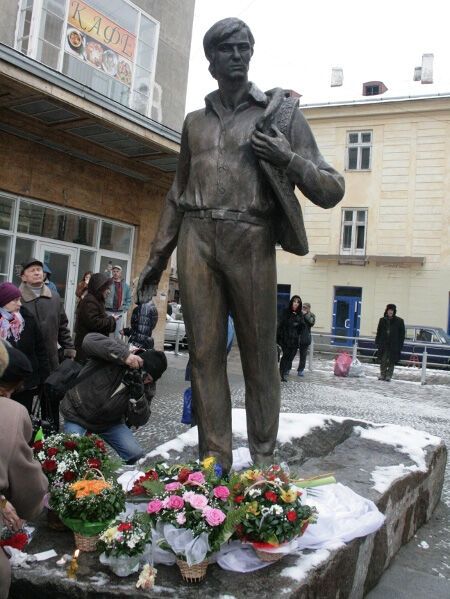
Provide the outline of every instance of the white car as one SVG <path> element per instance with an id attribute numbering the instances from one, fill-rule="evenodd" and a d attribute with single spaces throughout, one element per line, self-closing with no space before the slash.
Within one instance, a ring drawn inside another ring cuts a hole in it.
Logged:
<path id="1" fill-rule="evenodd" d="M 178 334 L 179 344 L 180 347 L 187 347 L 187 342 L 184 322 L 182 320 L 178 320 L 167 314 L 166 315 L 166 321 L 164 341 L 165 344 L 176 345 L 177 336 Z"/>

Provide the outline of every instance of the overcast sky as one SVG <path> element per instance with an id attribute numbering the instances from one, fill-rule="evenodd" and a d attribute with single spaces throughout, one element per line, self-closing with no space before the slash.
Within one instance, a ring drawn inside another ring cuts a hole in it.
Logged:
<path id="1" fill-rule="evenodd" d="M 207 62 L 203 52 L 202 41 L 204 33 L 217 20 L 232 16 L 239 17 L 249 25 L 256 40 L 254 53 L 250 69 L 250 78 L 263 90 L 279 87 L 296 90 L 303 95 L 301 103 L 324 102 L 360 97 L 363 81 L 381 80 L 388 86 L 390 96 L 413 95 L 450 92 L 450 47 L 449 6 L 445 0 L 379 0 L 368 2 L 360 0 L 224 0 L 196 0 L 186 112 L 202 107 L 204 96 L 217 86 L 209 74 Z M 423 53 L 434 53 L 434 85 L 424 85 L 412 81 L 415 66 L 420 66 Z M 331 69 L 335 65 L 344 69 L 344 87 L 330 88 Z"/>

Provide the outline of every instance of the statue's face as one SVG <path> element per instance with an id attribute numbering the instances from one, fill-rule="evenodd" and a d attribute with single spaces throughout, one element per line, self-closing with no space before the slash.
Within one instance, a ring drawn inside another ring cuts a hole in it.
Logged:
<path id="1" fill-rule="evenodd" d="M 246 79 L 252 54 L 252 50 L 246 30 L 241 30 L 234 33 L 219 44 L 216 49 L 214 61 L 214 74 L 217 80 L 223 79 L 234 80 Z"/>

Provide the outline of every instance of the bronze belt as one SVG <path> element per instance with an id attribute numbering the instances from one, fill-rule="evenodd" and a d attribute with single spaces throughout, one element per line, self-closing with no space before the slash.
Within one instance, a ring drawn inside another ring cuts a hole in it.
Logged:
<path id="1" fill-rule="evenodd" d="M 185 217 L 215 220 L 228 220 L 238 222 L 242 222 L 264 226 L 269 223 L 268 219 L 250 215 L 244 212 L 232 211 L 224 209 L 201 209 L 197 210 L 191 210 L 185 211 L 184 215 Z"/>

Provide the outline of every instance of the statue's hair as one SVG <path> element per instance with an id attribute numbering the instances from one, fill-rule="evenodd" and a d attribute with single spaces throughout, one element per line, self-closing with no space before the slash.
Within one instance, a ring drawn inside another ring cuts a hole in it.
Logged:
<path id="1" fill-rule="evenodd" d="M 250 45 L 253 53 L 253 49 L 255 41 L 252 32 L 246 23 L 239 19 L 234 17 L 223 19 L 215 23 L 206 33 L 203 39 L 203 44 L 205 55 L 211 64 L 214 60 L 214 56 L 216 48 L 220 43 L 235 33 L 243 29 L 247 32 Z"/>

